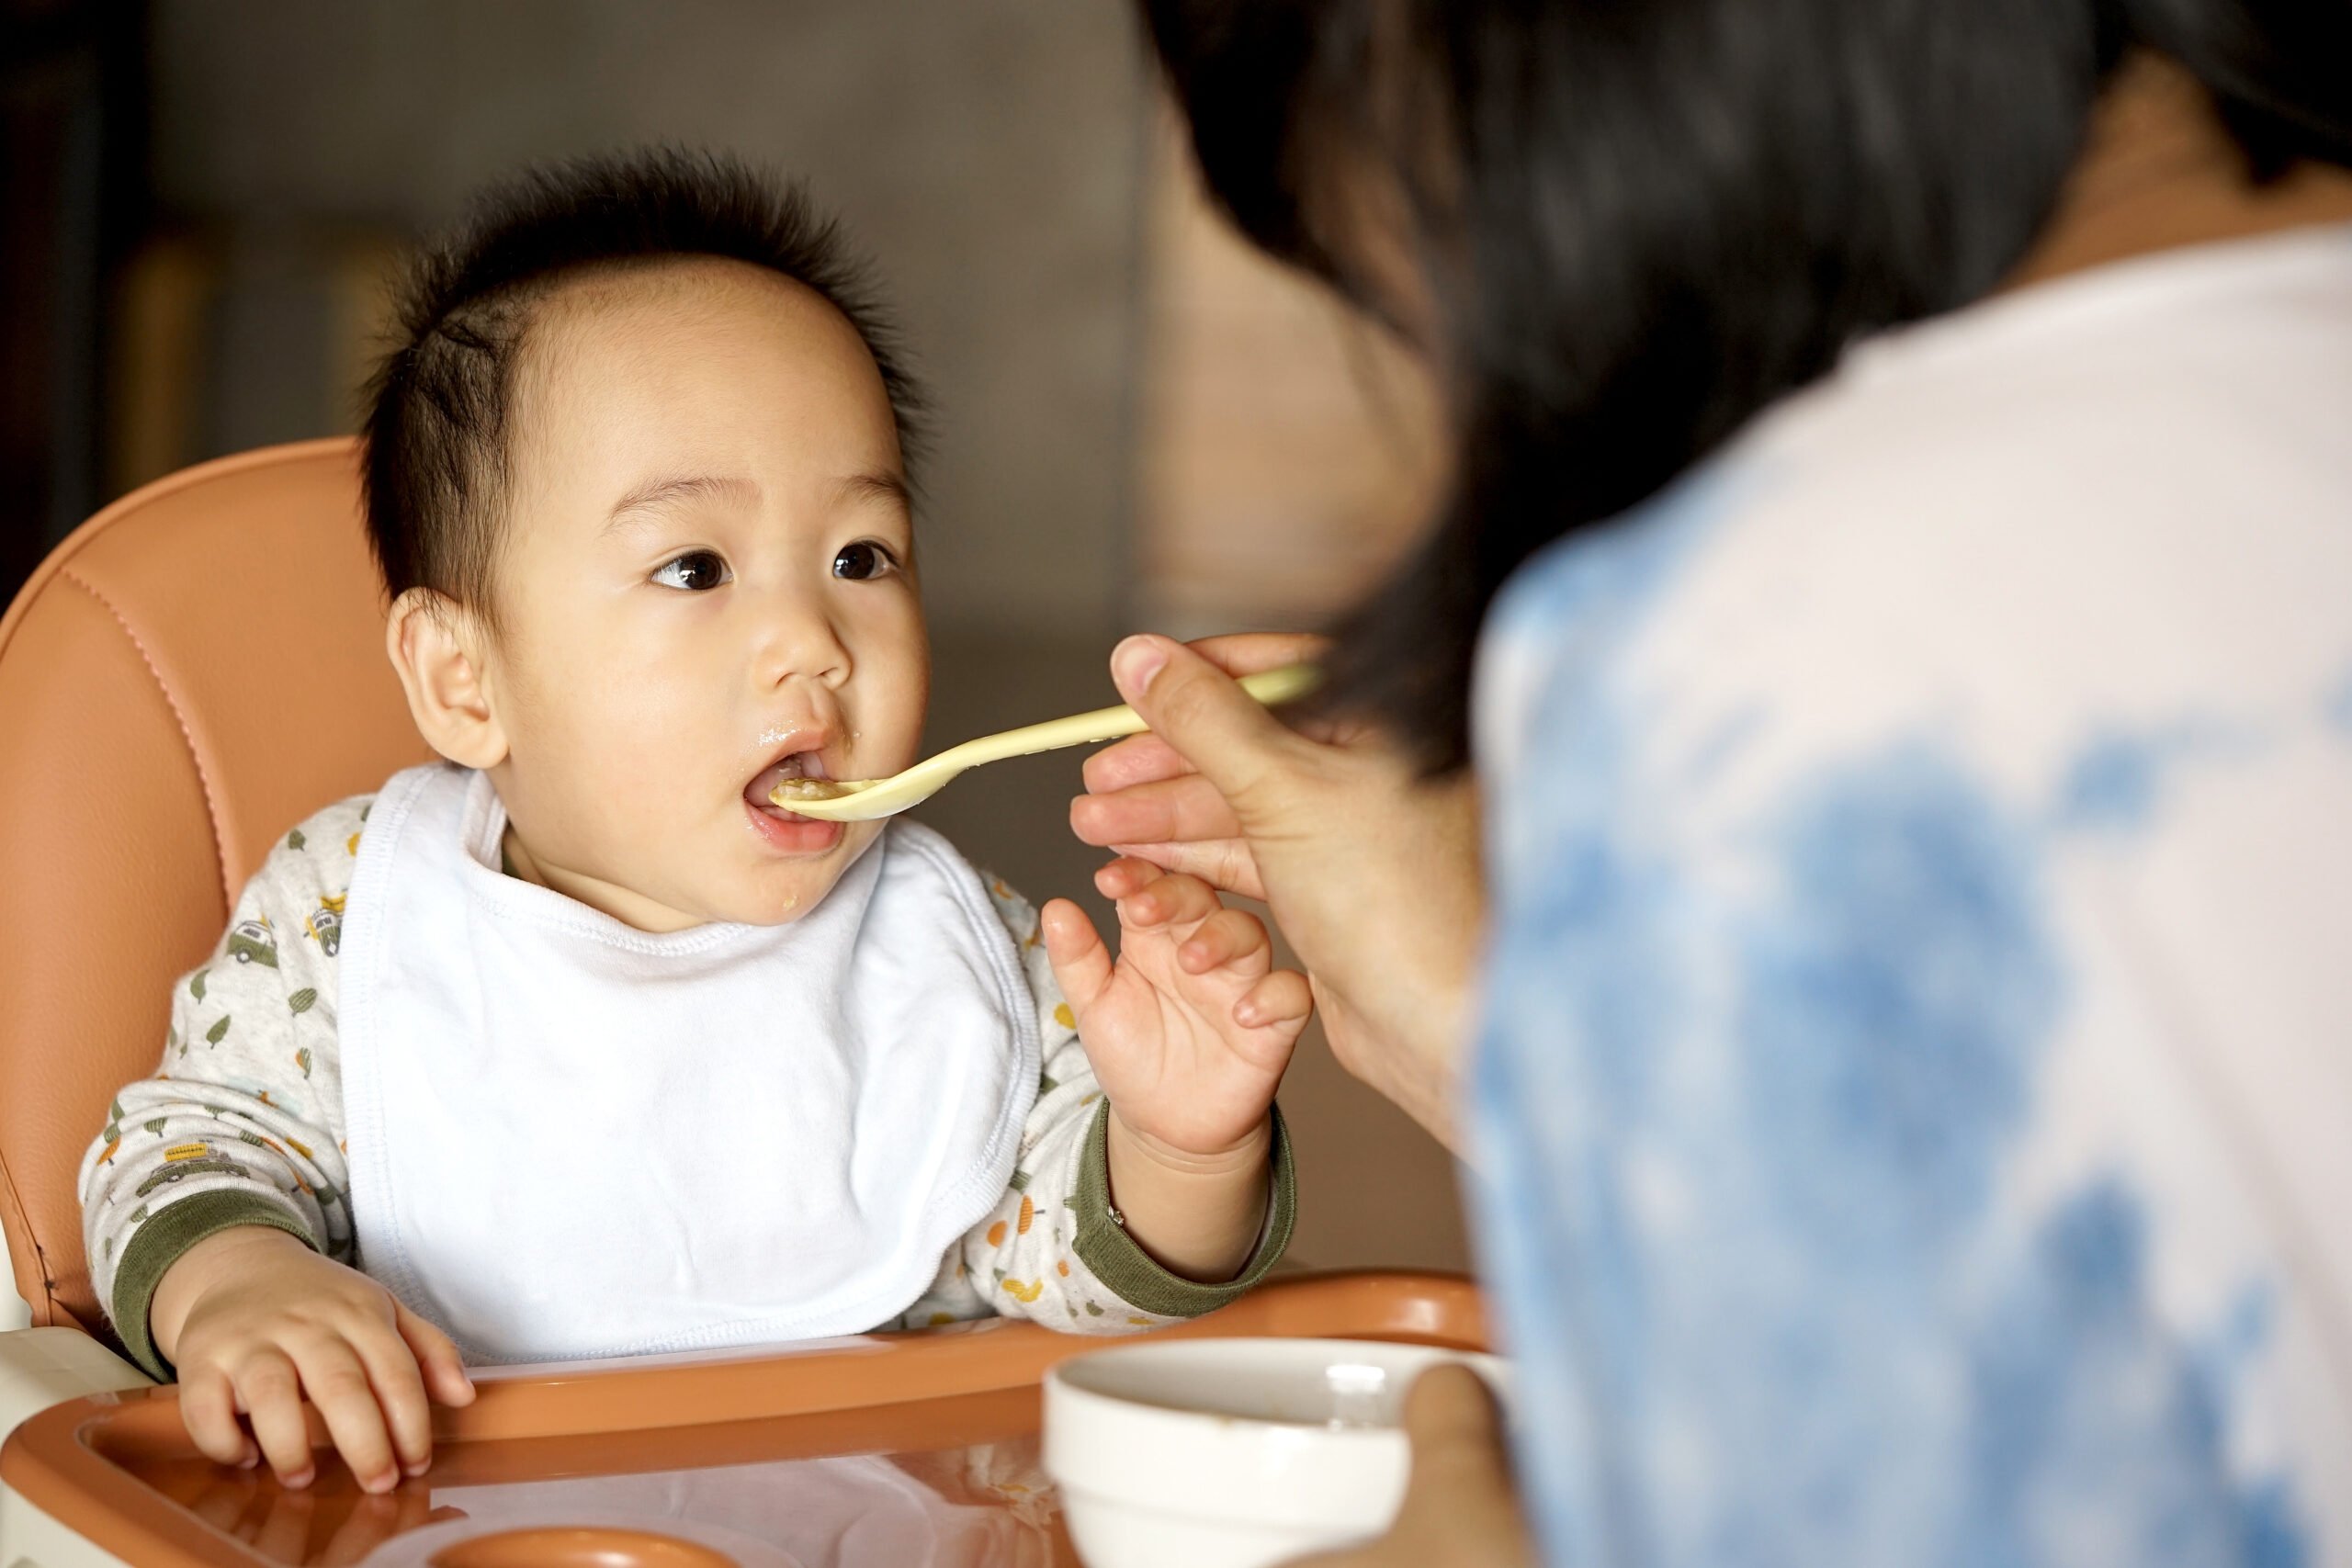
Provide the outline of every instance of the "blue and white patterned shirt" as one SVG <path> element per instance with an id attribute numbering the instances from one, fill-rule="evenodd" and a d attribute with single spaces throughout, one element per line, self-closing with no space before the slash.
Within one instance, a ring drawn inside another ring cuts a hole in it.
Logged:
<path id="1" fill-rule="evenodd" d="M 1552 1563 L 1816 1567 L 2352 1563 L 2352 231 L 2330 229 L 2166 254 L 2046 284 L 1862 346 L 1830 380 L 1774 410 L 1720 457 L 1616 525 L 1540 555 L 1511 584 L 1487 628 L 1477 712 L 1497 914 L 1471 1087 L 1483 1256 L 1521 1379 L 1521 1475 Z"/>

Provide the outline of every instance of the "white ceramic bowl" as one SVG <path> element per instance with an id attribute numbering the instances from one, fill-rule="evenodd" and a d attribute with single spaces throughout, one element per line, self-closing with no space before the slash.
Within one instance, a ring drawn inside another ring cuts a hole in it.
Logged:
<path id="1" fill-rule="evenodd" d="M 1046 1381 L 1044 1463 L 1058 1485 L 1071 1540 L 1089 1568 L 1261 1568 L 1374 1536 L 1393 1521 L 1408 1475 L 1408 1450 L 1399 1425 L 1405 1393 L 1420 1371 L 1441 1362 L 1466 1362 L 1499 1392 L 1507 1387 L 1501 1363 L 1491 1357 L 1420 1347 L 1349 1340 L 1203 1338 L 1134 1345 L 1095 1352 L 1059 1364 Z"/>

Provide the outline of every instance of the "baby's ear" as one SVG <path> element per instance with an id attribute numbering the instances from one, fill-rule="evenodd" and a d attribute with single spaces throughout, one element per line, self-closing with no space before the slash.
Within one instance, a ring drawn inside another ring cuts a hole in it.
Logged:
<path id="1" fill-rule="evenodd" d="M 391 607 L 386 628 L 387 651 L 401 681 L 414 722 L 424 739 L 443 757 L 468 768 L 487 769 L 505 760 L 509 744 L 494 709 L 486 675 L 488 638 L 479 618 L 446 596 L 427 588 L 413 588 L 401 594 Z"/>

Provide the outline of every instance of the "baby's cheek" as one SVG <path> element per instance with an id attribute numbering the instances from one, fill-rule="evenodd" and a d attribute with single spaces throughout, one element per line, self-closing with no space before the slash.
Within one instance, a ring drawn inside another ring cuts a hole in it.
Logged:
<path id="1" fill-rule="evenodd" d="M 720 762 L 730 755 L 707 690 L 696 693 L 650 675 L 616 671 L 608 680 L 583 688 L 567 706 L 563 751 L 589 786 L 643 804 L 666 797 L 673 810 L 694 795 L 708 794 Z"/>
<path id="2" fill-rule="evenodd" d="M 667 731 L 677 719 L 629 701 L 567 704 L 542 727 L 529 753 L 517 747 L 518 771 L 528 770 L 531 796 L 554 816 L 594 837 L 594 860 L 608 860 L 616 851 L 639 851 L 673 835 L 686 805 L 711 792 L 707 783 L 697 787 L 688 774 L 697 750 Z"/>
<path id="3" fill-rule="evenodd" d="M 927 641 L 918 609 L 911 600 L 877 615 L 852 634 L 856 675 L 844 697 L 849 723 L 854 732 L 856 772 L 864 776 L 886 776 L 912 765 L 921 756 L 920 744 L 928 702 L 930 674 Z"/>

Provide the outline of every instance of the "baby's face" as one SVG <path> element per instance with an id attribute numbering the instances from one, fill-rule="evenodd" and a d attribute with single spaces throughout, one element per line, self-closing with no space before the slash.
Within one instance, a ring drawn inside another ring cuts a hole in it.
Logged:
<path id="1" fill-rule="evenodd" d="M 880 823 L 833 824 L 790 817 L 765 804 L 781 776 L 883 777 L 913 762 L 927 697 L 928 667 L 901 453 L 881 375 L 854 328 L 813 291 L 747 264 L 696 258 L 577 281 L 544 306 L 520 367 L 508 532 L 496 569 L 501 629 L 489 660 L 491 692 L 511 750 L 492 773 L 537 878 L 645 930 L 672 930 L 712 920 L 775 924 L 809 910 L 880 830 Z"/>

